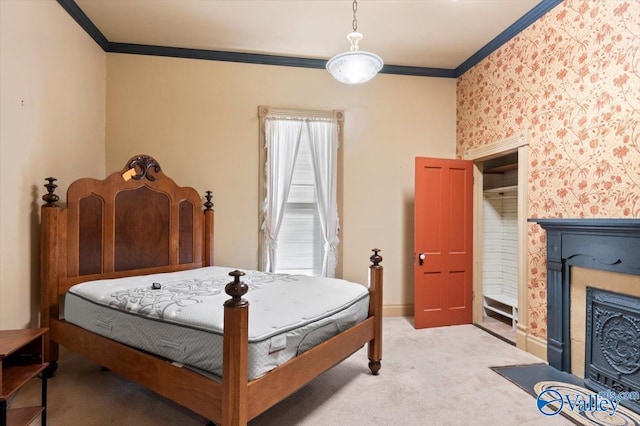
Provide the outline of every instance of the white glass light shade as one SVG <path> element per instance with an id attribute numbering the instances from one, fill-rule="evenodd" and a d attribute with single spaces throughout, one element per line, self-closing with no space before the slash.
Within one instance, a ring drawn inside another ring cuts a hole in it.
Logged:
<path id="1" fill-rule="evenodd" d="M 372 53 L 361 51 L 354 51 L 339 54 L 330 59 L 326 64 L 326 68 L 331 75 L 340 82 L 348 84 L 358 84 L 363 83 L 373 78 L 381 69 L 383 65 L 383 61 L 379 56 Z"/>
<path id="2" fill-rule="evenodd" d="M 347 38 L 351 43 L 350 51 L 335 56 L 327 62 L 326 68 L 331 75 L 340 82 L 348 84 L 358 84 L 366 82 L 375 76 L 381 69 L 383 65 L 383 61 L 378 55 L 368 52 L 360 51 L 358 43 L 363 38 L 362 34 L 354 31 L 348 34 Z"/>

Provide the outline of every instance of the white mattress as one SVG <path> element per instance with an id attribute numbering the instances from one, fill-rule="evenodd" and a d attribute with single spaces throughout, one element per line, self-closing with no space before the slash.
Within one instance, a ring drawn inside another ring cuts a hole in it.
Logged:
<path id="1" fill-rule="evenodd" d="M 229 298 L 223 287 L 233 279 L 227 274 L 234 269 L 217 266 L 179 272 L 85 282 L 71 288 L 65 300 L 65 320 L 106 337 L 182 364 L 220 376 L 222 372 L 223 303 Z M 368 290 L 364 286 L 343 280 L 281 274 L 272 274 L 256 271 L 246 271 L 243 281 L 249 285 L 249 292 L 243 297 L 249 301 L 249 380 L 255 379 L 299 354 L 365 319 L 368 314 Z M 160 283 L 161 289 L 152 289 L 152 283 Z"/>

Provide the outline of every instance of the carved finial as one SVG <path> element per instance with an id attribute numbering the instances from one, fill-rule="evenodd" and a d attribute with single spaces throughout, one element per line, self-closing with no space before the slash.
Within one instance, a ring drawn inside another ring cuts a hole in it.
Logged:
<path id="1" fill-rule="evenodd" d="M 155 159 L 147 155 L 141 155 L 131 158 L 127 165 L 128 169 L 132 169 L 135 170 L 135 174 L 131 176 L 132 179 L 137 180 L 141 180 L 145 178 L 152 182 L 157 179 L 151 174 L 151 170 L 156 173 L 160 173 L 161 169 L 159 165 Z"/>
<path id="2" fill-rule="evenodd" d="M 47 189 L 48 193 L 42 196 L 42 198 L 47 204 L 43 207 L 57 207 L 56 201 L 59 201 L 59 197 L 54 192 L 58 186 L 54 183 L 57 179 L 51 177 L 44 179 L 48 181 L 48 183 L 44 185 Z"/>
<path id="3" fill-rule="evenodd" d="M 374 253 L 375 254 L 370 257 L 370 260 L 373 264 L 374 267 L 379 266 L 379 263 L 383 260 L 382 256 L 378 255 L 381 250 L 377 248 L 372 249 L 372 250 Z"/>
<path id="4" fill-rule="evenodd" d="M 225 292 L 233 298 L 227 300 L 224 304 L 225 307 L 242 307 L 248 305 L 248 301 L 241 297 L 248 292 L 248 285 L 240 281 L 240 278 L 246 274 L 238 270 L 234 270 L 228 274 L 233 277 L 235 281 L 228 283 L 225 287 Z"/>
<path id="5" fill-rule="evenodd" d="M 206 193 L 205 197 L 207 201 L 204 203 L 205 209 L 205 211 L 212 211 L 214 205 L 212 201 L 212 191 L 207 190 Z"/>

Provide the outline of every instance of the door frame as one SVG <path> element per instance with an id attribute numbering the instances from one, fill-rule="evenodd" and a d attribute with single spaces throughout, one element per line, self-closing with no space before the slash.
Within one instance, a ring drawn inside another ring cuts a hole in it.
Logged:
<path id="1" fill-rule="evenodd" d="M 482 266 L 483 252 L 483 172 L 480 162 L 518 151 L 518 193 L 517 197 L 518 219 L 518 319 L 516 335 L 516 347 L 527 351 L 528 321 L 528 296 L 527 285 L 528 281 L 527 230 L 528 208 L 529 142 L 527 132 L 521 132 L 509 138 L 474 149 L 466 151 L 462 159 L 474 161 L 473 216 L 473 290 L 474 294 L 473 307 L 473 322 L 481 324 L 483 315 L 482 280 L 483 270 Z"/>

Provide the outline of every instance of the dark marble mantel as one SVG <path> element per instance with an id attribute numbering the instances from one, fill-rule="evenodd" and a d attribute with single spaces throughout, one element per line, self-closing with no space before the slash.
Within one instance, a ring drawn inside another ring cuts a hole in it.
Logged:
<path id="1" fill-rule="evenodd" d="M 538 223 L 547 233 L 547 355 L 549 364 L 562 371 L 571 372 L 570 319 L 570 278 L 571 265 L 626 274 L 640 275 L 640 219 L 530 219 L 527 221 Z"/>

